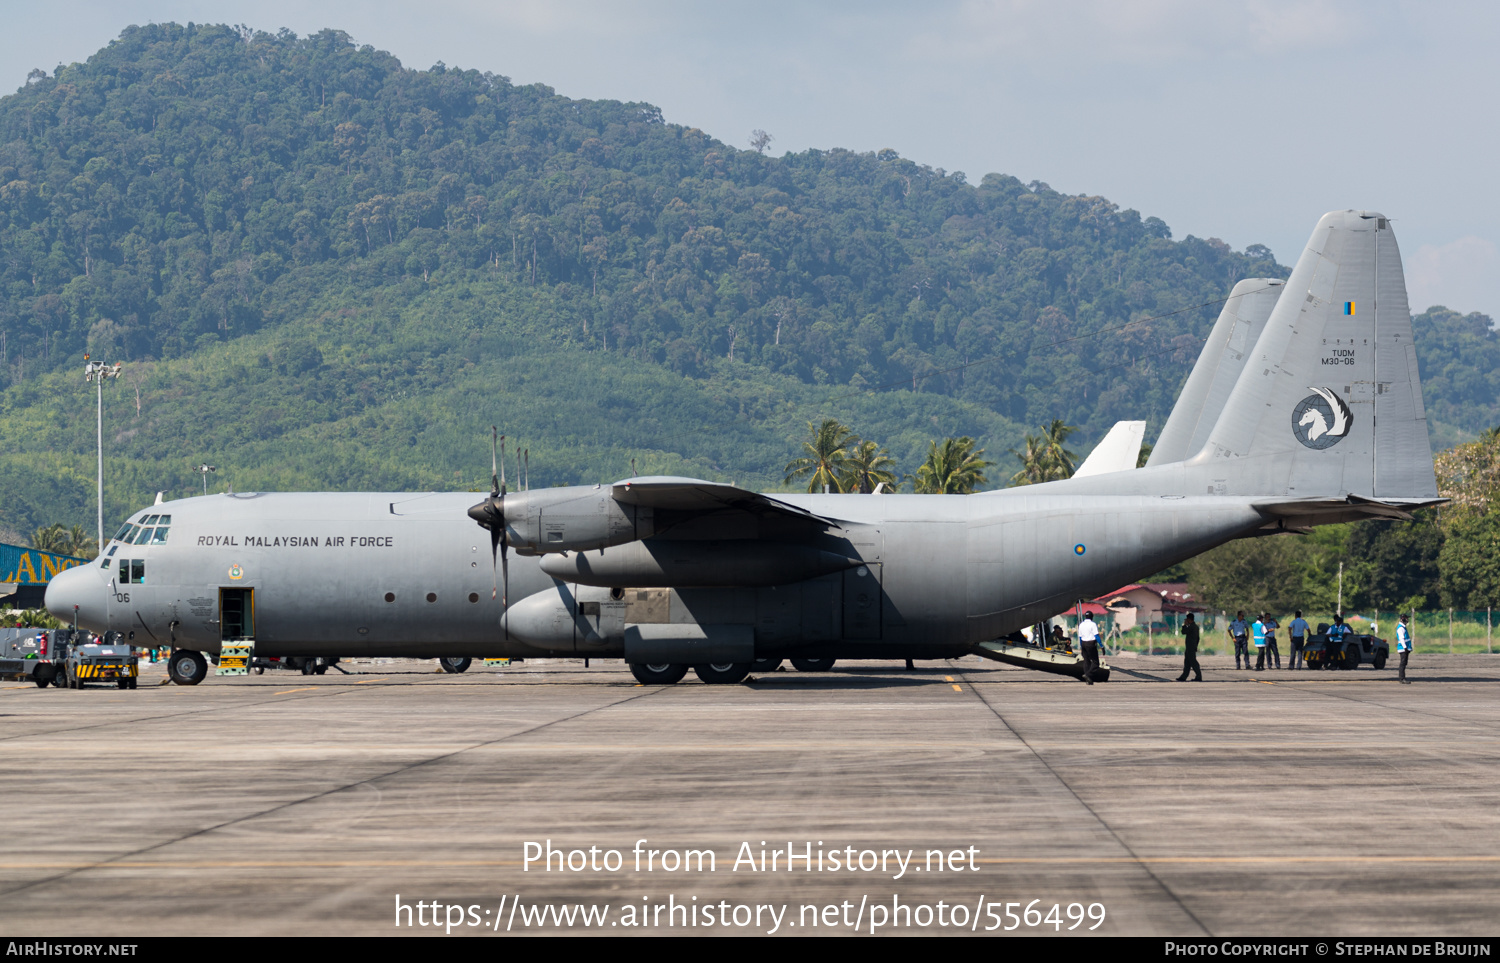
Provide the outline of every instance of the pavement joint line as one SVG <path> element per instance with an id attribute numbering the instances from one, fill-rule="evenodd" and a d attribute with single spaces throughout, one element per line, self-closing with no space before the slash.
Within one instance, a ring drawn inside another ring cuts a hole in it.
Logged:
<path id="1" fill-rule="evenodd" d="M 297 799 L 279 803 L 261 811 L 237 817 L 166 840 L 84 866 L 41 879 L 29 881 L 18 886 L 0 890 L 0 896 L 9 896 L 62 880 L 90 869 L 105 868 L 114 863 L 124 861 L 226 828 L 280 812 L 302 804 L 314 801 L 449 759 L 473 749 L 482 748 L 570 721 L 621 704 L 650 696 L 653 692 L 649 691 L 603 705 L 584 710 L 493 739 L 475 743 L 352 782 Z"/>
<path id="2" fill-rule="evenodd" d="M 1214 935 L 1162 878 L 1158 876 L 1129 844 L 1071 785 L 1048 761 L 1000 712 L 996 707 L 975 690 L 976 698 L 1032 755 L 1047 771 L 1076 801 L 1116 842 L 1131 858 L 1122 862 L 1134 862 L 1179 908 L 1188 919 L 1206 936 Z M 966 677 L 961 669 L 956 674 Z"/>

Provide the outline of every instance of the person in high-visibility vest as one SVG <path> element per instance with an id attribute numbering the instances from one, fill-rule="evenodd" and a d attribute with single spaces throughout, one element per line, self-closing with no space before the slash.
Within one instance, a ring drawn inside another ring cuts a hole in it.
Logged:
<path id="1" fill-rule="evenodd" d="M 1399 654 L 1399 672 L 1398 679 L 1401 684 L 1411 684 L 1406 675 L 1408 661 L 1413 644 L 1409 626 L 1409 615 L 1402 614 L 1396 630 L 1397 649 Z"/>

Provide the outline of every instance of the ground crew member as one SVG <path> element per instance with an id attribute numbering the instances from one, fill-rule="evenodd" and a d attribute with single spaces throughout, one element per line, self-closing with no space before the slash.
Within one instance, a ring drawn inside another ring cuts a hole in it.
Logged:
<path id="1" fill-rule="evenodd" d="M 1193 613 L 1188 613 L 1182 627 L 1182 633 L 1185 640 L 1184 663 L 1182 674 L 1178 677 L 1177 681 L 1186 681 L 1191 670 L 1195 675 L 1194 681 L 1202 681 L 1202 673 L 1196 655 L 1200 639 L 1200 628 L 1196 622 Z"/>
<path id="2" fill-rule="evenodd" d="M 1265 627 L 1261 618 L 1257 618 L 1251 625 L 1251 637 L 1257 656 L 1256 671 L 1261 671 L 1264 666 Z"/>
<path id="3" fill-rule="evenodd" d="M 1354 633 L 1352 628 L 1344 624 L 1342 614 L 1335 614 L 1335 624 L 1330 626 L 1326 634 L 1327 640 L 1325 647 L 1325 661 L 1331 661 L 1333 651 L 1339 652 L 1341 659 L 1346 638 Z"/>
<path id="4" fill-rule="evenodd" d="M 1279 623 L 1267 613 L 1262 613 L 1259 624 L 1262 626 L 1263 638 L 1261 643 L 1262 647 L 1258 652 L 1257 671 L 1261 671 L 1263 667 L 1280 669 L 1279 653 L 1275 633 L 1279 627 Z"/>
<path id="5" fill-rule="evenodd" d="M 1245 614 L 1242 610 L 1237 612 L 1237 618 L 1229 623 L 1228 632 L 1233 642 L 1236 662 L 1236 669 L 1250 669 L 1248 647 L 1249 625 L 1245 621 Z M 1243 656 L 1243 666 L 1240 664 Z"/>
<path id="6" fill-rule="evenodd" d="M 1078 626 L 1078 635 L 1081 653 L 1085 666 L 1082 678 L 1089 686 L 1094 684 L 1094 674 L 1099 666 L 1098 646 L 1099 628 L 1090 615 L 1085 615 L 1083 619 Z"/>
<path id="7" fill-rule="evenodd" d="M 1409 657 L 1413 644 L 1409 626 L 1409 615 L 1402 614 L 1396 630 L 1397 648 L 1399 655 L 1399 674 L 1398 679 L 1401 684 L 1410 684 L 1410 680 L 1405 676 Z"/>
<path id="8" fill-rule="evenodd" d="M 1301 611 L 1297 610 L 1294 614 L 1294 618 L 1289 627 L 1291 643 L 1289 671 L 1299 668 L 1305 668 L 1303 650 L 1309 627 L 1307 622 L 1303 619 Z"/>

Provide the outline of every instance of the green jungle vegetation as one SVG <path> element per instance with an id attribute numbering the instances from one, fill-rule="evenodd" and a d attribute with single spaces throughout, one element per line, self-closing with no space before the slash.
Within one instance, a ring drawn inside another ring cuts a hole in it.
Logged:
<path id="1" fill-rule="evenodd" d="M 418 71 L 333 29 L 307 37 L 207 24 L 132 26 L 86 62 L 34 73 L 0 108 L 0 537 L 56 524 L 93 526 L 95 391 L 81 378 L 85 354 L 124 366 L 104 389 L 107 527 L 163 490 L 171 497 L 200 492 L 199 462 L 217 465 L 213 488 L 346 490 L 488 488 L 490 424 L 508 435 L 511 474 L 522 448 L 537 486 L 611 480 L 630 472 L 691 474 L 766 489 L 803 487 L 785 476 L 813 425 L 836 418 L 915 485 L 920 465 L 952 440 L 989 455 L 988 485 L 1012 478 L 1033 426 L 1078 426 L 1073 445 L 1084 453 L 1117 419 L 1145 417 L 1159 429 L 1231 285 L 1242 277 L 1287 275 L 1262 244 L 1237 252 L 1216 238 L 1176 238 L 1160 219 L 993 172 L 972 180 L 886 151 L 815 150 L 774 157 L 665 120 L 651 104 L 572 100 L 492 74 L 443 66 Z M 1433 436 L 1448 445 L 1500 422 L 1500 349 L 1487 317 L 1434 307 L 1416 319 Z"/>

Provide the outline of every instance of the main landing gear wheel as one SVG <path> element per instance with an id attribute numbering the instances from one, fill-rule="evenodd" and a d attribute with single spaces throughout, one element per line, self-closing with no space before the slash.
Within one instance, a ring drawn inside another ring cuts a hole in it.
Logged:
<path id="1" fill-rule="evenodd" d="M 633 663 L 630 666 L 632 673 L 640 683 L 648 685 L 662 685 L 673 684 L 681 680 L 686 674 L 688 666 L 684 664 L 655 664 Z"/>
<path id="2" fill-rule="evenodd" d="M 189 650 L 175 650 L 168 661 L 168 673 L 172 681 L 179 685 L 197 685 L 205 679 L 207 674 L 207 662 L 200 652 Z"/>
<path id="3" fill-rule="evenodd" d="M 443 672 L 447 673 L 460 674 L 465 672 L 471 665 L 471 658 L 467 657 L 443 657 L 438 660 Z"/>
<path id="4" fill-rule="evenodd" d="M 783 658 L 756 658 L 753 663 L 753 671 L 764 673 L 774 672 L 778 670 L 783 662 Z"/>
<path id="5" fill-rule="evenodd" d="M 793 657 L 790 661 L 798 671 L 807 672 L 826 672 L 831 670 L 836 662 L 835 658 L 805 658 Z"/>
<path id="6" fill-rule="evenodd" d="M 710 684 L 734 684 L 740 682 L 749 674 L 752 663 L 724 663 L 720 664 L 700 664 L 693 667 L 696 674 L 703 683 Z"/>

